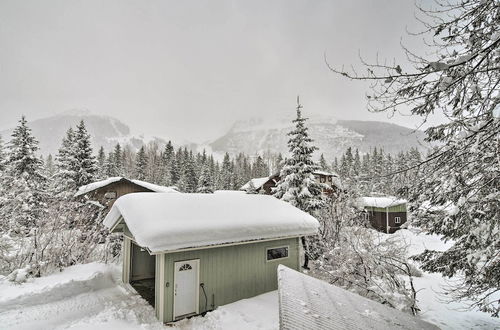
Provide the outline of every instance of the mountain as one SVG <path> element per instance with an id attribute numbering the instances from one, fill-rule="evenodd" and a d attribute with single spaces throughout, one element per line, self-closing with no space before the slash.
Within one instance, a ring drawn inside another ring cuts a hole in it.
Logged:
<path id="1" fill-rule="evenodd" d="M 29 122 L 29 126 L 40 143 L 40 150 L 41 154 L 46 155 L 50 154 L 55 155 L 67 130 L 71 127 L 75 127 L 83 119 L 92 138 L 92 143 L 95 153 L 101 145 L 109 152 L 118 143 L 124 145 L 129 144 L 135 149 L 139 149 L 142 145 L 151 141 L 156 141 L 161 144 L 165 144 L 165 140 L 155 137 L 148 137 L 132 135 L 129 127 L 118 119 L 106 116 L 96 115 L 84 110 L 71 110 L 52 116 L 35 120 Z M 13 128 L 1 131 L 0 134 L 5 141 L 10 140 Z"/>
<path id="2" fill-rule="evenodd" d="M 316 154 L 317 158 L 322 152 L 326 159 L 331 161 L 336 157 L 341 156 L 348 147 L 358 148 L 363 153 L 369 152 L 372 147 L 382 147 L 386 152 L 395 153 L 415 147 L 421 150 L 425 150 L 423 143 L 424 135 L 423 131 L 417 131 L 398 125 L 385 122 L 371 121 L 339 120 L 329 117 L 312 115 L 307 122 L 311 138 L 315 139 L 314 144 L 320 149 Z M 255 118 L 236 122 L 226 134 L 209 143 L 210 150 L 216 154 L 227 152 L 234 155 L 240 152 L 251 154 L 269 152 L 280 152 L 286 156 L 288 152 L 287 144 L 288 138 L 287 134 L 292 127 L 291 118 L 284 117 L 278 118 Z"/>

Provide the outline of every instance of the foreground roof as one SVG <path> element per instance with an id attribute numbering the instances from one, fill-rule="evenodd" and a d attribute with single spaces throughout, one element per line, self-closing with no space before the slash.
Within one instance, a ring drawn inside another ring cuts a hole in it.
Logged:
<path id="1" fill-rule="evenodd" d="M 357 199 L 357 204 L 361 207 L 370 207 L 385 208 L 399 205 L 406 204 L 407 200 L 403 199 L 399 199 L 395 197 L 361 197 Z"/>
<path id="2" fill-rule="evenodd" d="M 407 330 L 429 330 L 439 329 L 438 327 L 411 315 L 386 306 L 325 282 L 280 265 L 278 269 L 278 285 L 280 329 L 294 330 L 305 329 L 372 330 L 402 329 Z"/>
<path id="3" fill-rule="evenodd" d="M 123 177 L 109 177 L 107 179 L 95 182 L 79 187 L 78 191 L 73 195 L 76 197 L 86 194 L 114 183 L 122 181 L 129 182 L 133 183 L 137 185 L 150 190 L 154 192 L 172 192 L 177 193 L 178 191 L 171 187 L 162 186 L 143 181 L 139 180 L 130 180 Z"/>
<path id="4" fill-rule="evenodd" d="M 197 194 L 165 194 L 136 193 L 123 196 L 117 199 L 104 221 L 105 227 L 112 228 L 123 220 L 136 242 L 141 246 L 147 248 L 152 252 L 158 252 L 248 241 L 315 234 L 319 226 L 318 221 L 310 215 L 285 202 L 268 195 L 260 195 L 237 193 Z"/>

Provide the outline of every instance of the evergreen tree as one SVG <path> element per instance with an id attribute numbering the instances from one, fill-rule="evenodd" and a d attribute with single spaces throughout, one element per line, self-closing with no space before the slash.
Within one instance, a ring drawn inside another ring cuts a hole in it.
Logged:
<path id="1" fill-rule="evenodd" d="M 83 120 L 76 126 L 75 139 L 75 146 L 74 150 L 75 154 L 74 157 L 76 161 L 76 171 L 75 182 L 78 187 L 91 183 L 95 178 L 98 171 L 97 162 L 92 149 L 90 139 L 90 135 L 87 131 Z"/>
<path id="2" fill-rule="evenodd" d="M 210 169 L 210 167 L 208 163 L 207 163 L 203 165 L 203 168 L 200 176 L 199 179 L 197 191 L 199 193 L 213 193 L 213 186 L 211 178 Z"/>
<path id="3" fill-rule="evenodd" d="M 168 141 L 165 147 L 161 157 L 162 161 L 162 165 L 161 174 L 162 177 L 161 182 L 166 185 L 172 185 L 171 169 L 173 161 L 174 161 L 175 153 L 173 146 L 171 142 L 172 141 Z"/>
<path id="4" fill-rule="evenodd" d="M 264 177 L 269 176 L 269 171 L 268 167 L 264 162 L 264 161 L 260 155 L 259 154 L 256 158 L 254 163 L 252 167 L 252 177 L 256 178 L 259 177 Z"/>
<path id="5" fill-rule="evenodd" d="M 102 179 L 106 178 L 107 174 L 106 173 L 106 155 L 103 147 L 101 146 L 98 152 L 97 160 L 98 172 L 97 177 L 98 179 Z"/>
<path id="6" fill-rule="evenodd" d="M 232 168 L 230 158 L 228 153 L 226 152 L 223 159 L 221 171 L 221 189 L 225 190 L 229 190 L 232 189 Z"/>
<path id="7" fill-rule="evenodd" d="M 37 157 L 36 153 L 38 150 L 38 142 L 33 136 L 24 116 L 22 116 L 18 126 L 13 130 L 12 137 L 8 145 L 8 153 L 5 170 L 1 178 L 1 186 L 3 203 L 0 213 L 0 218 L 4 223 L 1 224 L 4 230 L 7 228 L 16 233 L 35 231 L 46 213 L 45 205 L 47 199 L 46 188 L 46 179 L 43 174 L 43 162 Z"/>
<path id="8" fill-rule="evenodd" d="M 141 180 L 145 180 L 146 178 L 146 173 L 147 161 L 146 154 L 144 146 L 141 146 L 141 147 L 137 153 L 136 156 L 135 175 L 134 175 L 136 179 Z"/>
<path id="9" fill-rule="evenodd" d="M 303 211 L 313 214 L 325 205 L 321 197 L 322 185 L 316 182 L 313 173 L 319 167 L 312 161 L 312 154 L 317 148 L 312 145 L 313 140 L 308 136 L 308 129 L 305 124 L 307 118 L 303 118 L 301 111 L 302 108 L 297 97 L 297 106 L 296 111 L 297 117 L 293 121 L 295 128 L 287 134 L 291 137 L 288 142 L 288 146 L 290 153 L 290 157 L 285 159 L 283 168 L 280 173 L 280 180 L 277 185 L 274 196 L 290 203 Z M 308 268 L 308 264 L 310 252 L 306 243 L 305 238 L 302 238 L 305 254 L 304 268 Z"/>
<path id="10" fill-rule="evenodd" d="M 116 144 L 112 156 L 110 160 L 112 160 L 115 174 L 112 176 L 123 176 L 123 164 L 122 153 L 122 149 L 120 144 Z"/>
<path id="11" fill-rule="evenodd" d="M 48 178 L 52 178 L 52 176 L 54 176 L 56 172 L 56 167 L 53 158 L 51 154 L 49 154 L 46 159 L 45 162 L 45 176 Z"/>
<path id="12" fill-rule="evenodd" d="M 329 172 L 331 171 L 331 169 L 326 160 L 323 154 L 321 154 L 319 162 L 319 168 L 324 171 Z"/>
<path id="13" fill-rule="evenodd" d="M 5 166 L 6 157 L 4 144 L 2 138 L 0 134 L 0 173 L 4 170 Z"/>

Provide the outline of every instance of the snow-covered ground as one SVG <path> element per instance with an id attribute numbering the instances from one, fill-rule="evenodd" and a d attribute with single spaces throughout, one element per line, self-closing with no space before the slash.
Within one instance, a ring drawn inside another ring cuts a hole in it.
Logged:
<path id="1" fill-rule="evenodd" d="M 272 292 L 221 307 L 203 317 L 196 317 L 178 322 L 174 327 L 166 327 L 156 320 L 153 308 L 139 296 L 128 291 L 119 284 L 120 267 L 96 263 L 70 267 L 60 273 L 32 280 L 20 285 L 0 280 L 0 329 L 117 329 L 121 330 L 138 329 L 278 329 L 278 300 L 276 292 Z M 446 303 L 439 294 L 446 282 L 440 275 L 424 273 L 422 277 L 415 278 L 415 284 L 419 290 L 418 297 L 423 319 L 433 323 L 444 329 L 500 329 L 500 321 L 478 311 L 464 311 L 465 303 Z M 411 244 L 410 250 L 414 255 L 425 248 L 442 249 L 447 247 L 437 236 L 422 235 L 408 230 L 402 230 L 395 234 Z"/>
<path id="2" fill-rule="evenodd" d="M 467 309 L 467 302 L 455 302 L 447 300 L 442 293 L 444 288 L 449 284 L 449 280 L 444 278 L 439 274 L 422 272 L 422 277 L 418 277 L 414 278 L 414 283 L 417 290 L 418 305 L 421 310 L 421 318 L 435 324 L 444 330 L 449 329 L 500 329 L 500 320 L 492 318 L 488 314 L 477 311 Z M 442 251 L 450 247 L 452 242 L 443 242 L 438 235 L 427 235 L 420 233 L 414 229 L 408 230 L 401 230 L 393 234 L 405 240 L 409 245 L 410 255 L 415 255 L 421 253 L 426 249 Z"/>
<path id="3" fill-rule="evenodd" d="M 119 285 L 120 268 L 115 265 L 106 265 L 98 263 L 72 266 L 60 273 L 36 279 L 20 285 L 7 282 L 0 282 L 0 329 L 24 329 L 28 330 L 43 329 L 90 329 L 95 330 L 104 329 L 108 330 L 153 329 L 278 329 L 278 300 L 276 291 L 221 307 L 203 317 L 197 317 L 177 323 L 175 327 L 166 327 L 156 320 L 154 310 L 148 303 L 139 296 L 130 292 Z"/>

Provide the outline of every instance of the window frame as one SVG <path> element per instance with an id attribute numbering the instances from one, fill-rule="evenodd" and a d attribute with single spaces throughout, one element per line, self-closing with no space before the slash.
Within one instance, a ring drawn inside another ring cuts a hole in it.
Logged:
<path id="1" fill-rule="evenodd" d="M 395 216 L 394 219 L 395 224 L 401 224 L 401 217 L 399 216 Z"/>
<path id="2" fill-rule="evenodd" d="M 286 259 L 290 257 L 290 250 L 289 245 L 285 245 L 281 246 L 277 246 L 271 247 L 266 248 L 265 259 L 266 259 L 266 263 L 269 262 L 274 262 L 274 261 Z M 268 252 L 269 250 L 278 249 L 283 249 L 281 248 L 285 248 L 287 252 L 287 256 L 285 257 L 278 258 L 272 259 L 268 259 Z"/>

